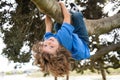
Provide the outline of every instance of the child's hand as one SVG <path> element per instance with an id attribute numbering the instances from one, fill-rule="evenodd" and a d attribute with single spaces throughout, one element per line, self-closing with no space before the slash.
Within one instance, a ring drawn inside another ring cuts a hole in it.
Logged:
<path id="1" fill-rule="evenodd" d="M 51 32 L 52 30 L 52 22 L 51 18 L 47 15 L 46 14 L 45 22 L 46 28 L 46 32 Z"/>
<path id="2" fill-rule="evenodd" d="M 62 22 L 66 22 L 70 24 L 71 22 L 71 15 L 64 4 L 65 3 L 59 2 L 60 5 L 63 13 L 64 19 L 65 20 Z"/>

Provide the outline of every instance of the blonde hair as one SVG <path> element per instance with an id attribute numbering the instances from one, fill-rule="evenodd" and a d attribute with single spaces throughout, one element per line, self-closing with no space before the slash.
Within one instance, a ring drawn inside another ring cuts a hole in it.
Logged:
<path id="1" fill-rule="evenodd" d="M 40 42 L 35 43 L 32 48 L 32 49 L 34 53 L 33 55 L 35 59 L 34 62 L 34 64 L 40 67 L 42 72 L 46 73 L 50 73 L 54 76 L 56 77 L 63 76 L 69 74 L 70 68 L 70 59 L 71 57 L 70 52 L 69 52 L 63 47 L 62 47 L 56 51 L 56 55 L 55 55 L 42 51 L 43 44 Z"/>

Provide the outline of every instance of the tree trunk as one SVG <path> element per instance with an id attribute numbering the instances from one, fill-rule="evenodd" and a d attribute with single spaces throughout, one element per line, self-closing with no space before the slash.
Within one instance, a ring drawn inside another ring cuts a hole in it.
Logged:
<path id="1" fill-rule="evenodd" d="M 70 74 L 66 75 L 66 80 L 69 80 L 69 75 Z"/>
<path id="2" fill-rule="evenodd" d="M 57 77 L 54 77 L 54 80 L 57 80 Z"/>
<path id="3" fill-rule="evenodd" d="M 106 80 L 106 76 L 105 71 L 103 68 L 101 69 L 102 79 L 105 80 Z"/>
<path id="4" fill-rule="evenodd" d="M 88 33 L 89 31 L 89 35 L 94 35 L 92 34 L 97 35 L 98 35 L 109 32 L 110 31 L 115 28 L 120 28 L 120 13 L 111 17 L 101 19 L 95 20 L 85 20 L 85 22 L 87 27 Z M 45 14 L 47 14 L 57 21 L 57 22 L 62 23 L 63 19 L 63 18 L 60 6 L 59 5 L 56 0 L 32 0 L 32 1 L 37 7 L 40 11 L 41 12 Z"/>
<path id="5" fill-rule="evenodd" d="M 98 65 L 99 64 L 102 77 L 102 80 L 106 80 L 106 75 L 105 71 L 103 67 L 104 65 L 101 59 L 99 59 L 98 63 L 99 61 Z"/>

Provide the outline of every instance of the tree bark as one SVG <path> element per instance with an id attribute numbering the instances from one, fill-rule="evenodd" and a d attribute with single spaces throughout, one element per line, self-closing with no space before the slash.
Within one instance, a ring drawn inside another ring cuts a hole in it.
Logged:
<path id="1" fill-rule="evenodd" d="M 102 77 L 102 80 L 106 80 L 106 75 L 105 71 L 103 67 L 104 67 L 103 61 L 102 60 L 98 61 L 99 63 L 97 64 L 99 64 Z M 102 61 L 102 62 L 101 63 L 101 61 Z"/>
<path id="2" fill-rule="evenodd" d="M 93 61 L 99 60 L 98 59 L 102 57 L 100 56 L 103 56 L 107 54 L 111 51 L 115 51 L 119 49 L 120 49 L 120 41 L 119 43 L 110 45 L 109 46 L 105 46 L 100 49 L 98 49 L 100 50 L 96 52 L 96 53 L 89 58 Z"/>
<path id="3" fill-rule="evenodd" d="M 56 0 L 31 0 L 37 7 L 39 10 L 41 12 L 48 15 L 54 19 L 59 23 L 62 23 L 63 19 L 63 14 L 62 16 L 61 8 L 59 4 Z"/>
<path id="4" fill-rule="evenodd" d="M 94 35 L 92 34 L 97 35 L 98 35 L 106 33 L 116 28 L 120 28 L 120 13 L 115 15 L 114 16 L 100 19 L 96 20 L 85 20 L 85 21 L 87 28 L 88 31 L 90 35 Z"/>
<path id="5" fill-rule="evenodd" d="M 96 20 L 85 20 L 85 21 L 89 35 L 94 35 L 92 34 L 97 35 L 98 35 L 109 32 L 110 31 L 113 29 L 118 28 L 120 28 L 120 13 L 111 17 L 105 18 L 104 18 Z M 60 6 L 56 0 L 32 0 L 32 1 L 37 7 L 40 11 L 41 12 L 45 14 L 47 14 L 57 21 L 58 23 L 62 23 L 63 19 L 63 18 Z"/>

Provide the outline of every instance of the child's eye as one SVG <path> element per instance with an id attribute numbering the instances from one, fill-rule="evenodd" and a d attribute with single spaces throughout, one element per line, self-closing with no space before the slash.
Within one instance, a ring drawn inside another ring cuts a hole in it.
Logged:
<path id="1" fill-rule="evenodd" d="M 50 48 L 55 48 L 52 46 L 50 46 Z"/>
<path id="2" fill-rule="evenodd" d="M 44 45 L 44 47 L 47 47 L 47 45 Z"/>

